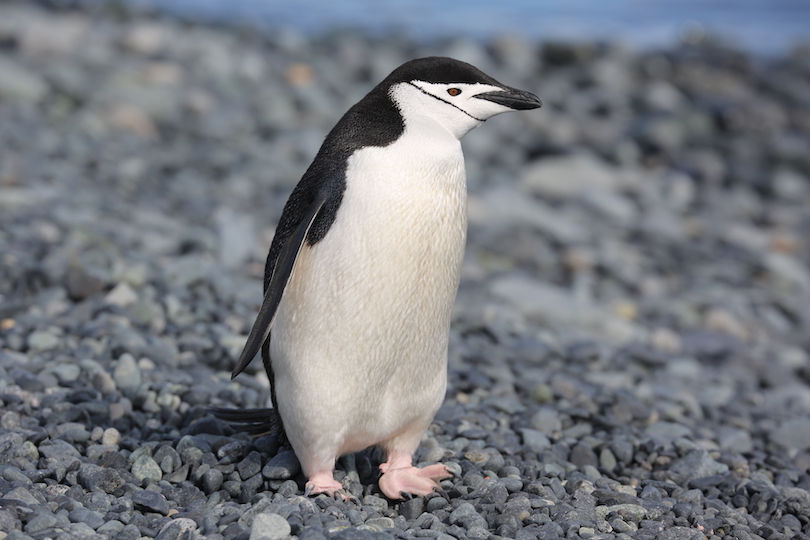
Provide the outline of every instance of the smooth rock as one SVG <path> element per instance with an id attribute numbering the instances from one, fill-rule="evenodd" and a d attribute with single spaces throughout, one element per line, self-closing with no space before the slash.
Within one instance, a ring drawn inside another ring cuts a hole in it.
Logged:
<path id="1" fill-rule="evenodd" d="M 266 463 L 262 470 L 262 475 L 271 480 L 286 480 L 293 477 L 300 472 L 300 464 L 292 449 L 280 452 Z"/>
<path id="2" fill-rule="evenodd" d="M 290 524 L 280 515 L 273 513 L 263 513 L 255 516 L 250 533 L 250 540 L 278 540 L 288 537 L 291 532 Z"/>
<path id="3" fill-rule="evenodd" d="M 797 418 L 786 421 L 777 428 L 770 432 L 769 436 L 772 441 L 781 446 L 790 449 L 802 451 L 810 449 L 810 419 L 806 418 Z"/>
<path id="4" fill-rule="evenodd" d="M 169 504 L 165 496 L 160 493 L 146 489 L 134 493 L 132 496 L 132 500 L 135 505 L 147 511 L 159 513 L 165 516 L 169 511 Z"/>

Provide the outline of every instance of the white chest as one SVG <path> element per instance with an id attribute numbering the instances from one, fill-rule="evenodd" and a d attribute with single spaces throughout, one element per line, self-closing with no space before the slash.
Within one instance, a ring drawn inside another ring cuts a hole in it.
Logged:
<path id="1" fill-rule="evenodd" d="M 459 142 L 440 126 L 408 126 L 402 137 L 388 147 L 371 147 L 356 152 L 349 158 L 345 192 L 334 222 L 321 242 L 302 250 L 280 306 L 272 336 L 271 349 L 279 406 L 286 425 L 311 426 L 314 435 L 339 426 L 342 431 L 334 436 L 342 451 L 353 451 L 378 442 L 412 424 L 423 430 L 444 397 L 450 316 L 457 290 L 466 234 L 466 191 L 463 158 Z M 328 418 L 321 418 L 323 410 L 329 410 Z"/>

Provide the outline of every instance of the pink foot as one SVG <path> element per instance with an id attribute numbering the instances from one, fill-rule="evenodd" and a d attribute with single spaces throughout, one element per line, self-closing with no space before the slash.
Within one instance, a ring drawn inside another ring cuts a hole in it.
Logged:
<path id="1" fill-rule="evenodd" d="M 453 476 L 445 465 L 439 464 L 429 466 L 421 469 L 411 466 L 393 469 L 389 463 L 380 464 L 380 469 L 383 473 L 379 481 L 379 487 L 386 496 L 392 500 L 401 499 L 403 493 L 420 496 L 426 495 L 439 488 L 438 481 Z"/>
<path id="2" fill-rule="evenodd" d="M 304 495 L 307 496 L 323 493 L 325 493 L 331 497 L 335 497 L 336 494 L 343 496 L 340 492 L 344 489 L 342 485 L 333 478 L 331 470 L 330 472 L 318 473 L 312 475 L 307 483 Z"/>

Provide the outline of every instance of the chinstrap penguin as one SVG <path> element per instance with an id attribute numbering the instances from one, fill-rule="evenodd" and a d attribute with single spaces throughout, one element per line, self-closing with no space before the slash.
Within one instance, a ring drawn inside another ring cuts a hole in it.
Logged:
<path id="1" fill-rule="evenodd" d="M 273 409 L 219 412 L 225 419 L 240 421 L 257 431 L 275 429 L 286 435 L 307 477 L 306 494 L 343 494 L 342 485 L 332 477 L 336 458 L 374 445 L 386 454 L 378 487 L 393 500 L 405 494 L 426 495 L 438 487 L 438 480 L 452 476 L 443 464 L 414 468 L 411 457 L 445 397 L 450 317 L 458 286 L 467 228 L 465 171 L 460 138 L 495 114 L 541 107 L 536 95 L 506 86 L 466 63 L 442 56 L 409 61 L 395 70 L 344 115 L 330 133 L 284 207 L 266 262 L 263 304 L 232 376 L 240 374 L 260 350 L 271 385 Z"/>

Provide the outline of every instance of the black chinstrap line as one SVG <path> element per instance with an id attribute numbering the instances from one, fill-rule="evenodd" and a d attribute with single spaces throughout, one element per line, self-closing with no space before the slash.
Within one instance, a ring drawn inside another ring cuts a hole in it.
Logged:
<path id="1" fill-rule="evenodd" d="M 485 122 L 485 119 L 480 119 L 472 115 L 463 109 L 452 103 L 435 95 L 428 92 L 419 86 L 410 81 L 406 83 L 416 88 L 421 92 L 442 102 L 448 104 L 470 117 L 479 122 Z"/>

